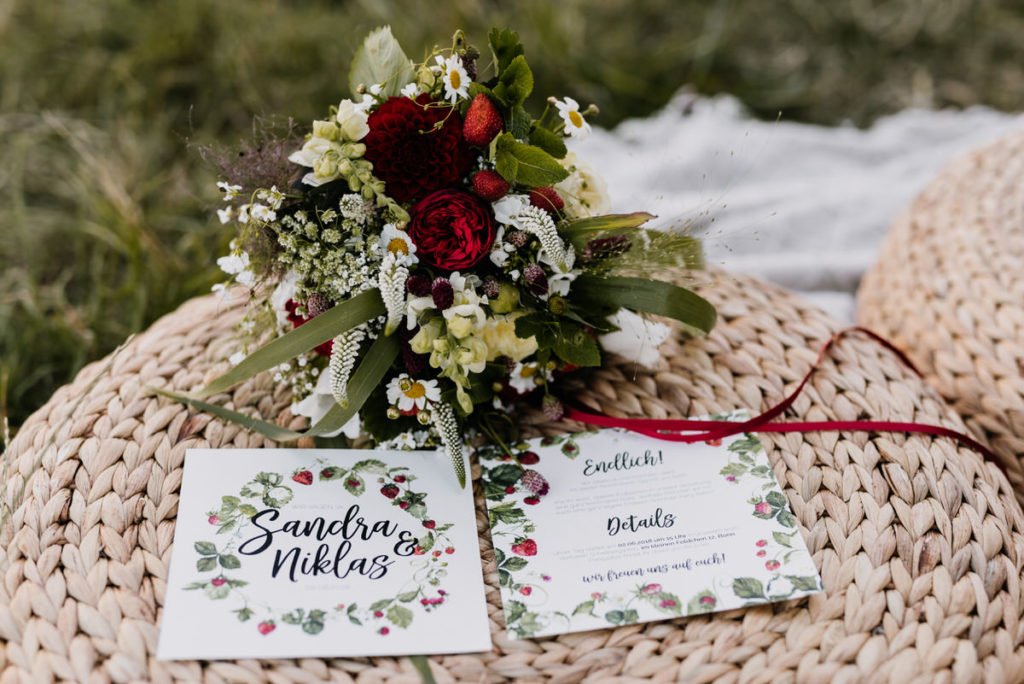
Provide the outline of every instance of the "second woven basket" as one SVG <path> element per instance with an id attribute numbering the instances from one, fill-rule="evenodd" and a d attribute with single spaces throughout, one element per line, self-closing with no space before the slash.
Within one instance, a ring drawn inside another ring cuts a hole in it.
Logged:
<path id="1" fill-rule="evenodd" d="M 978 437 L 987 442 L 1000 458 L 1022 502 L 1024 498 L 1024 131 L 952 161 L 896 221 L 882 247 L 879 261 L 867 274 L 858 293 L 858 320 L 901 346 Z"/>
<path id="2" fill-rule="evenodd" d="M 430 658 L 439 682 L 662 680 L 708 682 L 1024 682 L 1024 587 L 1024 515 L 997 467 L 945 439 L 887 434 L 811 433 L 765 437 L 769 456 L 823 579 L 826 591 L 803 601 L 537 640 L 511 641 L 504 630 L 495 566 L 478 491 L 477 506 L 493 647 L 488 653 Z M 173 537 L 184 453 L 187 448 L 262 446 L 265 440 L 149 394 L 148 384 L 192 392 L 223 367 L 240 313 L 207 298 L 188 303 L 104 361 L 91 365 L 26 422 L 9 451 L 2 496 L 7 512 L 0 533 L 0 681 L 418 682 L 408 659 L 387 658 L 160 662 L 154 655 Z M 649 371 L 614 362 L 571 390 L 594 409 L 610 414 L 658 417 L 696 415 L 743 407 L 757 411 L 775 403 L 804 375 L 836 326 L 825 315 L 769 284 L 711 273 L 698 288 L 719 307 L 721 323 L 707 339 L 666 344 L 660 368 Z M 889 352 L 866 340 L 851 338 L 841 344 L 793 408 L 806 420 L 875 418 L 939 423 L 962 430 L 962 423 Z M 219 399 L 242 411 L 287 420 L 288 396 L 260 376 Z"/>

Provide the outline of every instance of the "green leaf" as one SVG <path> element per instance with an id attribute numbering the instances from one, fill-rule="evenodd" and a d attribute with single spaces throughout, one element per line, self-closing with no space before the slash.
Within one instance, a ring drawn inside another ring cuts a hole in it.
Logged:
<path id="1" fill-rule="evenodd" d="M 677 320 L 693 332 L 706 333 L 713 329 L 716 319 L 716 311 L 709 302 L 688 289 L 662 281 L 631 277 L 599 277 L 585 274 L 576 279 L 573 289 L 573 295 L 578 305 L 586 306 L 587 301 L 598 307 L 603 305 L 611 310 L 621 308 L 668 317 Z"/>
<path id="2" fill-rule="evenodd" d="M 796 524 L 796 517 L 787 509 L 781 509 L 778 513 L 777 519 L 779 523 L 785 527 L 791 528 L 795 528 Z"/>
<path id="3" fill-rule="evenodd" d="M 369 33 L 353 57 L 349 75 L 349 85 L 350 91 L 354 97 L 360 84 L 367 87 L 377 84 L 382 84 L 382 94 L 387 97 L 398 96 L 402 87 L 413 80 L 415 76 L 412 63 L 392 34 L 390 26 L 383 26 Z"/>
<path id="4" fill-rule="evenodd" d="M 572 615 L 593 615 L 593 612 L 595 604 L 595 600 L 588 600 L 577 605 L 573 611 Z"/>
<path id="5" fill-rule="evenodd" d="M 799 576 L 785 575 L 784 577 L 790 581 L 796 591 L 819 591 L 821 588 L 818 577 L 814 576 Z"/>
<path id="6" fill-rule="evenodd" d="M 364 355 L 349 384 L 349 405 L 345 407 L 335 404 L 321 420 L 304 432 L 298 432 L 227 409 L 223 407 L 184 395 L 156 388 L 150 388 L 156 393 L 191 407 L 211 414 L 263 435 L 276 442 L 289 442 L 307 436 L 314 436 L 337 431 L 360 409 L 372 390 L 381 382 L 401 348 L 395 336 L 383 336 L 378 338 Z M 302 329 L 330 313 L 328 311 L 292 333 Z"/>
<path id="7" fill-rule="evenodd" d="M 633 609 L 628 609 L 623 612 L 623 624 L 631 624 L 637 622 L 639 619 L 639 615 L 637 610 Z"/>
<path id="8" fill-rule="evenodd" d="M 218 553 L 215 544 L 204 541 L 198 541 L 193 544 L 195 549 L 200 555 L 207 556 L 214 556 Z"/>
<path id="9" fill-rule="evenodd" d="M 282 621 L 288 624 L 299 624 L 303 621 L 304 615 L 304 609 L 295 609 L 294 611 L 282 615 Z"/>
<path id="10" fill-rule="evenodd" d="M 416 599 L 420 591 L 414 590 L 406 592 L 400 594 L 396 597 L 399 602 L 408 603 Z"/>
<path id="11" fill-rule="evenodd" d="M 248 504 L 243 504 L 239 506 L 239 512 L 244 516 L 250 518 L 257 514 L 258 510 L 255 506 Z"/>
<path id="12" fill-rule="evenodd" d="M 505 118 L 506 128 L 511 135 L 520 140 L 527 139 L 533 120 L 528 111 L 521 105 L 516 105 L 508 111 Z"/>
<path id="13" fill-rule="evenodd" d="M 435 542 L 435 535 L 432 533 L 428 533 L 423 537 L 418 540 L 418 545 L 422 548 L 424 552 L 428 552 L 434 548 Z"/>
<path id="14" fill-rule="evenodd" d="M 510 587 L 512 582 L 511 574 L 506 570 L 500 568 L 498 572 L 499 578 L 499 585 L 503 587 Z"/>
<path id="15" fill-rule="evenodd" d="M 303 632 L 313 635 L 318 634 L 324 629 L 324 622 L 315 620 L 308 620 L 302 624 L 302 628 Z"/>
<path id="16" fill-rule="evenodd" d="M 548 153 L 538 147 L 518 142 L 511 133 L 506 132 L 496 139 L 496 171 L 510 183 L 530 187 L 541 187 L 554 185 L 567 177 L 568 173 L 557 160 Z"/>
<path id="17" fill-rule="evenodd" d="M 386 313 L 378 288 L 373 288 L 344 301 L 299 327 L 273 340 L 250 355 L 236 366 L 213 381 L 195 396 L 205 398 L 224 391 L 243 381 L 289 360 L 350 329 Z"/>
<path id="18" fill-rule="evenodd" d="M 203 557 L 197 560 L 196 565 L 198 572 L 208 572 L 214 570 L 217 565 L 217 560 L 215 556 L 206 556 L 208 557 Z"/>
<path id="19" fill-rule="evenodd" d="M 534 78 L 532 72 L 523 55 L 517 55 L 502 71 L 497 83 L 493 88 L 494 95 L 514 108 L 518 105 L 522 105 L 532 92 L 534 85 Z"/>
<path id="20" fill-rule="evenodd" d="M 219 557 L 220 566 L 226 569 L 237 569 L 241 567 L 240 561 L 235 555 L 229 554 L 224 554 Z"/>
<path id="21" fill-rule="evenodd" d="M 601 356 L 599 347 L 595 338 L 590 335 L 581 327 L 577 325 L 562 323 L 559 333 L 554 339 L 554 351 L 562 360 L 579 367 L 594 367 L 601 365 Z"/>
<path id="22" fill-rule="evenodd" d="M 793 532 L 788 535 L 784 533 L 778 531 L 772 533 L 773 538 L 775 541 L 777 543 L 788 548 L 792 548 L 791 540 Z"/>
<path id="23" fill-rule="evenodd" d="M 486 478 L 489 481 L 499 486 L 504 487 L 515 485 L 522 476 L 524 470 L 521 465 L 513 463 L 509 463 L 498 466 L 487 471 Z M 499 511 L 505 509 L 495 509 Z"/>
<path id="24" fill-rule="evenodd" d="M 751 577 L 741 577 L 734 579 L 732 587 L 733 591 L 738 597 L 746 599 L 766 599 L 764 592 L 764 588 L 761 582 L 755 578 Z"/>
<path id="25" fill-rule="evenodd" d="M 241 622 L 245 622 L 249 620 L 253 616 L 253 611 L 247 607 L 244 607 L 233 611 L 237 616 L 238 620 Z"/>
<path id="26" fill-rule="evenodd" d="M 413 615 L 412 611 L 405 607 L 394 603 L 387 611 L 386 616 L 389 621 L 401 628 L 406 628 L 413 622 Z"/>
<path id="27" fill-rule="evenodd" d="M 567 149 L 563 137 L 545 128 L 536 125 L 529 133 L 529 143 L 538 147 L 557 159 L 563 159 L 567 153 Z"/>
<path id="28" fill-rule="evenodd" d="M 612 610 L 605 613 L 604 617 L 606 621 L 612 624 L 618 625 L 623 623 L 625 619 L 625 615 L 623 611 L 619 610 Z"/>
<path id="29" fill-rule="evenodd" d="M 496 563 L 500 566 L 502 564 L 506 557 L 505 553 L 500 549 L 495 548 L 494 551 Z"/>
<path id="30" fill-rule="evenodd" d="M 774 508 L 787 508 L 788 504 L 787 500 L 781 492 L 777 491 L 770 491 L 766 496 L 766 501 Z"/>
<path id="31" fill-rule="evenodd" d="M 231 587 L 227 584 L 222 584 L 224 585 L 216 586 L 211 585 L 204 591 L 208 598 L 215 600 L 220 600 L 226 598 L 230 593 Z"/>
<path id="32" fill-rule="evenodd" d="M 382 475 L 387 473 L 387 467 L 385 463 L 376 459 L 367 459 L 356 463 L 353 467 L 353 470 L 362 471 L 374 474 L 378 474 Z"/>
<path id="33" fill-rule="evenodd" d="M 508 29 L 493 28 L 489 35 L 489 42 L 494 55 L 496 66 L 496 72 L 499 76 L 511 63 L 517 57 L 523 54 L 524 50 L 517 33 Z"/>
<path id="34" fill-rule="evenodd" d="M 515 572 L 521 570 L 528 566 L 528 561 L 524 558 L 512 556 L 506 559 L 502 566 L 502 568 L 510 572 Z"/>
<path id="35" fill-rule="evenodd" d="M 386 608 L 392 603 L 392 599 L 384 598 L 385 599 L 380 599 L 372 603 L 369 609 L 371 612 L 375 612 L 382 611 Z"/>

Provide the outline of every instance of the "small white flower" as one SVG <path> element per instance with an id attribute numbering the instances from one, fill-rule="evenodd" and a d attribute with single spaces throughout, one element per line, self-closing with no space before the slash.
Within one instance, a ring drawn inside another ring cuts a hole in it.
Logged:
<path id="1" fill-rule="evenodd" d="M 233 219 L 234 215 L 234 208 L 230 206 L 225 209 L 221 209 L 217 210 L 217 214 L 218 218 L 222 224 L 228 223 Z"/>
<path id="2" fill-rule="evenodd" d="M 242 189 L 241 185 L 233 185 L 223 181 L 217 182 L 217 186 L 223 193 L 223 201 L 230 201 L 237 197 Z"/>
<path id="3" fill-rule="evenodd" d="M 441 67 L 446 99 L 453 104 L 459 99 L 468 97 L 468 87 L 471 81 L 459 55 L 454 54 L 446 59 L 438 54 L 436 58 L 437 65 Z"/>
<path id="4" fill-rule="evenodd" d="M 499 224 L 519 227 L 519 215 L 530 205 L 529 196 L 521 194 L 509 194 L 492 204 L 496 220 Z"/>
<path id="5" fill-rule="evenodd" d="M 282 192 L 275 185 L 268 189 L 261 189 L 257 191 L 256 198 L 267 203 L 270 208 L 274 210 L 279 209 L 285 197 L 284 193 Z"/>
<path id="6" fill-rule="evenodd" d="M 262 204 L 257 203 L 250 206 L 250 215 L 257 220 L 266 223 L 272 222 L 276 220 L 276 212 L 271 209 L 267 206 Z"/>
<path id="7" fill-rule="evenodd" d="M 555 105 L 564 123 L 564 129 L 566 134 L 572 137 L 584 138 L 591 132 L 591 127 L 579 110 L 579 104 L 571 98 L 566 97 L 564 101 L 555 100 Z"/>
<path id="8" fill-rule="evenodd" d="M 291 409 L 292 413 L 310 418 L 310 424 L 316 424 L 337 404 L 330 390 L 330 373 L 322 373 L 312 393 L 299 402 L 292 404 Z M 358 437 L 361 430 L 361 422 L 357 413 L 344 425 L 336 431 L 323 435 L 328 438 L 342 434 L 351 439 Z"/>
<path id="9" fill-rule="evenodd" d="M 249 223 L 250 219 L 250 204 L 244 204 L 238 208 L 237 220 L 239 223 L 244 225 Z"/>
<path id="10" fill-rule="evenodd" d="M 414 380 L 405 372 L 390 381 L 387 387 L 387 397 L 390 404 L 396 406 L 401 411 L 423 410 L 430 403 L 440 402 L 441 396 L 437 381 L 432 379 L 426 380 Z"/>
<path id="11" fill-rule="evenodd" d="M 398 265 L 409 266 L 416 264 L 419 260 L 415 255 L 416 247 L 407 232 L 400 230 L 393 224 L 385 224 L 380 237 L 380 248 L 383 252 L 393 254 Z"/>
<path id="12" fill-rule="evenodd" d="M 230 356 L 228 360 L 232 366 L 236 366 L 242 362 L 246 358 L 246 354 L 242 351 L 238 351 Z"/>
<path id="13" fill-rule="evenodd" d="M 412 82 L 403 87 L 400 91 L 402 95 L 411 99 L 415 99 L 421 94 L 421 90 L 419 84 L 415 82 Z"/>
<path id="14" fill-rule="evenodd" d="M 382 91 L 382 84 L 373 84 L 368 88 L 368 92 L 373 96 L 377 97 L 381 95 Z"/>
<path id="15" fill-rule="evenodd" d="M 377 99 L 369 94 L 364 94 L 360 102 L 355 103 L 355 109 L 364 113 L 368 113 L 377 103 Z"/>
<path id="16" fill-rule="evenodd" d="M 216 262 L 223 272 L 230 275 L 236 275 L 241 273 L 248 269 L 250 262 L 249 255 L 243 251 L 218 258 Z"/>

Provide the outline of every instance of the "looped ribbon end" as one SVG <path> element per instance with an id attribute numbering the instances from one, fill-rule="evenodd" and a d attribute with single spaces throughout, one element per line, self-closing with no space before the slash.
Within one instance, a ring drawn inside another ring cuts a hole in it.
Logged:
<path id="1" fill-rule="evenodd" d="M 821 349 L 815 362 L 794 390 L 779 403 L 747 421 L 724 421 L 679 419 L 620 418 L 581 410 L 570 406 L 565 413 L 566 418 L 598 427 L 611 428 L 622 428 L 657 439 L 685 443 L 695 443 L 719 440 L 738 434 L 753 432 L 771 432 L 778 433 L 832 431 L 855 431 L 913 433 L 952 438 L 964 446 L 972 449 L 993 462 L 1005 472 L 1005 466 L 991 450 L 966 434 L 943 426 L 911 422 L 867 420 L 844 420 L 772 422 L 790 408 L 832 349 L 842 338 L 855 333 L 865 335 L 895 354 L 903 364 L 920 377 L 921 373 L 904 353 L 887 340 L 872 331 L 862 327 L 850 327 L 835 333 Z"/>

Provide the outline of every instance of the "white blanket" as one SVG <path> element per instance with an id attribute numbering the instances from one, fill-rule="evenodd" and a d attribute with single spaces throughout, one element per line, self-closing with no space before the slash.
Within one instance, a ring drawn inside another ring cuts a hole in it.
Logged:
<path id="1" fill-rule="evenodd" d="M 803 293 L 841 321 L 853 322 L 854 294 L 863 272 L 872 264 L 890 223 L 951 157 L 1024 126 L 1024 116 L 1005 114 L 981 107 L 960 111 L 909 110 L 881 119 L 868 129 L 757 121 L 746 116 L 733 98 L 698 99 L 682 94 L 651 119 L 627 121 L 612 131 L 599 130 L 573 148 L 607 180 L 615 211 L 647 210 L 659 216 L 658 225 L 689 221 L 704 238 L 709 264 L 771 280 Z"/>

